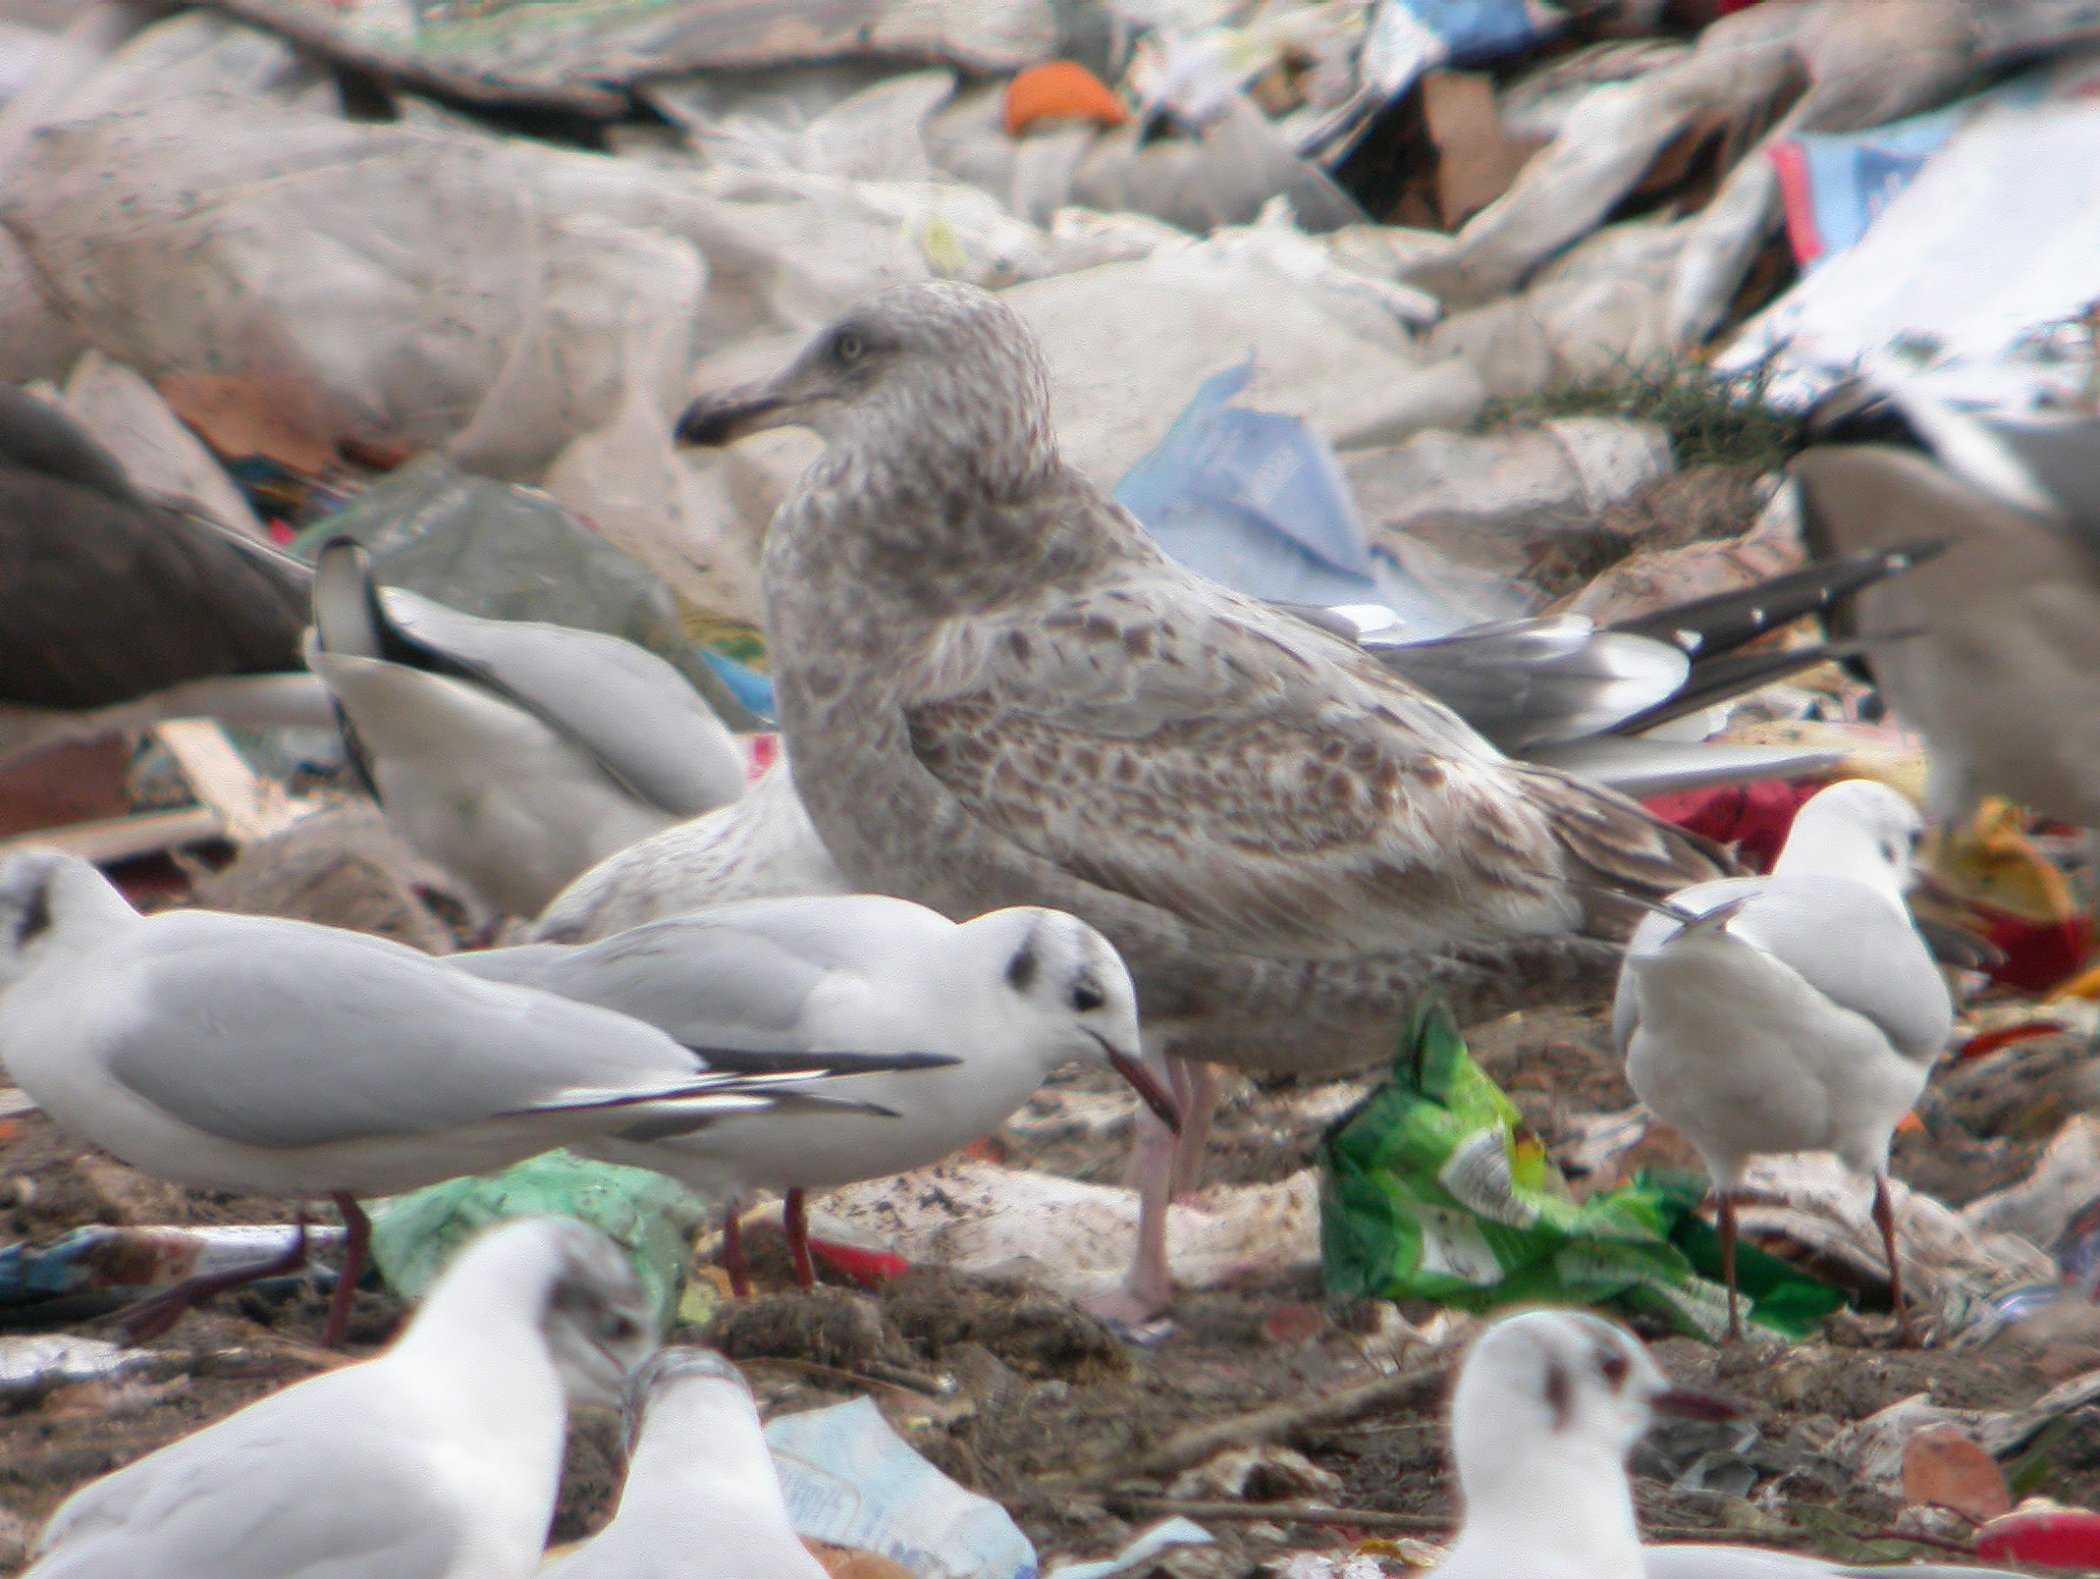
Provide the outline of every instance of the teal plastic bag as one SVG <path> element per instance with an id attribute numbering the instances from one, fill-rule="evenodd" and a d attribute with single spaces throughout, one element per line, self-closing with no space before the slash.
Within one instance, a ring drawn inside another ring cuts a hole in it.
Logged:
<path id="1" fill-rule="evenodd" d="M 1417 1012 L 1386 1084 L 1330 1127 L 1321 1147 L 1323 1273 L 1331 1292 L 1386 1298 L 1423 1297 L 1470 1311 L 1526 1302 L 1581 1304 L 1659 1316 L 1684 1333 L 1715 1339 L 1726 1329 L 1726 1290 L 1701 1272 L 1719 1268 L 1711 1231 L 1695 1216 L 1704 1183 L 1684 1175 L 1643 1175 L 1628 1186 L 1575 1201 L 1541 1141 L 1506 1096 L 1478 1069 L 1446 1008 L 1434 1003 Z M 1739 1280 L 1751 1320 L 1791 1338 L 1805 1337 L 1845 1301 L 1842 1293 L 1746 1246 L 1739 1257 Z"/>
<path id="2" fill-rule="evenodd" d="M 708 1201 L 679 1183 L 653 1171 L 588 1160 L 561 1150 L 529 1159 L 495 1175 L 470 1175 L 392 1199 L 374 1218 L 372 1257 L 389 1287 L 406 1299 L 417 1299 L 444 1269 L 459 1246 L 495 1224 L 518 1217 L 552 1215 L 572 1217 L 600 1230 L 624 1249 L 655 1309 L 661 1329 L 668 1330 L 675 1316 L 694 1233 L 711 1215 Z"/>

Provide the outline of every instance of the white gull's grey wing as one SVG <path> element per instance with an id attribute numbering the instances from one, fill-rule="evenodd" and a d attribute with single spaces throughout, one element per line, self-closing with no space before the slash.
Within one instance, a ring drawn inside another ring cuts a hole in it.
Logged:
<path id="1" fill-rule="evenodd" d="M 428 1468 L 344 1396 L 319 1432 L 316 1412 L 334 1398 L 325 1394 L 281 1395 L 286 1407 L 232 1417 L 222 1430 L 187 1439 L 94 1483 L 66 1503 L 41 1537 L 44 1554 L 24 1579 L 337 1579 L 449 1579 L 462 1544 L 455 1510 L 432 1492 Z"/>
<path id="2" fill-rule="evenodd" d="M 691 817 L 739 797 L 744 787 L 742 765 L 726 725 L 668 662 L 633 644 L 605 634 L 548 624 L 489 620 L 464 614 L 402 589 L 388 588 L 380 596 L 386 615 L 409 642 L 442 660 L 444 666 L 489 685 L 586 750 L 631 792 L 670 813 Z"/>
<path id="3" fill-rule="evenodd" d="M 759 936 L 733 929 L 696 927 L 675 919 L 649 924 L 590 945 L 535 944 L 447 957 L 453 968 L 485 979 L 539 987 L 581 1001 L 603 1005 L 655 1024 L 689 1045 L 730 1048 L 743 1044 L 778 1045 L 796 1032 L 810 994 L 824 981 L 827 971 Z"/>
<path id="4" fill-rule="evenodd" d="M 627 1014 L 661 1028 L 686 1045 L 702 1049 L 811 1050 L 807 1022 L 810 997 L 826 984 L 882 972 L 886 961 L 946 936 L 952 925 L 924 907 L 880 896 L 836 896 L 813 900 L 754 900 L 646 924 L 598 942 L 577 946 L 539 944 L 449 956 L 447 964 L 487 979 L 530 985 Z"/>
<path id="5" fill-rule="evenodd" d="M 1858 882 L 1810 872 L 1753 879 L 1733 879 L 1699 885 L 1672 897 L 1671 906 L 1700 916 L 1747 893 L 1754 895 L 1725 925 L 1730 935 L 1754 945 L 1790 967 L 1826 998 L 1874 1023 L 1903 1057 L 1928 1064 L 1943 1049 L 1951 1013 L 1945 984 L 1920 935 L 1888 903 Z M 1644 918 L 1628 947 L 1629 960 L 1661 951 L 1682 927 L 1675 917 L 1652 914 Z M 1614 1009 L 1614 1038 L 1623 1053 L 1632 1035 L 1636 994 L 1622 990 Z"/>
<path id="6" fill-rule="evenodd" d="M 397 951 L 299 924 L 186 911 L 149 921 L 139 958 L 93 1014 L 111 1075 L 173 1117 L 216 1137 L 262 1147 L 299 1147 L 367 1137 L 424 1135 L 503 1116 L 738 1091 L 739 1081 L 706 1073 L 685 1049 L 653 1027 L 551 994 L 476 981 L 404 948 Z"/>
<path id="7" fill-rule="evenodd" d="M 1758 891 L 1768 879 L 1761 877 L 1743 877 L 1716 880 L 1673 895 L 1667 903 L 1687 916 L 1702 914 L 1731 900 Z M 1685 925 L 1682 916 L 1652 911 L 1643 916 L 1627 944 L 1625 954 L 1627 961 L 1654 953 Z M 1638 1022 L 1638 1002 L 1623 965 L 1613 1006 L 1612 1040 L 1617 1056 L 1625 1060 Z"/>

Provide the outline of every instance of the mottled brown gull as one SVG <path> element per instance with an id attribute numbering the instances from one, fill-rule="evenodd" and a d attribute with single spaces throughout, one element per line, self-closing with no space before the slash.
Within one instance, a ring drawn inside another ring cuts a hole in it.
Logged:
<path id="1" fill-rule="evenodd" d="M 1387 1058 L 1404 1006 L 1423 990 L 1441 990 L 1469 1020 L 1533 1003 L 1608 996 L 1628 918 L 1613 889 L 1655 897 L 1726 871 L 1715 852 L 1615 795 L 1504 757 L 1457 718 L 1346 641 L 1174 565 L 1129 515 L 1058 458 L 1041 353 L 1012 311 L 976 288 L 938 282 L 883 293 L 843 317 L 768 385 L 698 401 L 680 425 L 689 442 L 722 442 L 769 425 L 806 425 L 828 442 L 770 528 L 762 575 L 779 714 L 799 793 L 826 847 L 855 886 L 917 900 L 956 918 L 1023 903 L 1081 914 L 1118 944 L 1137 982 L 1149 1034 L 1182 1051 L 1252 1068 L 1326 1074 Z M 1170 1295 L 1162 1234 L 1173 1143 L 1141 1117 L 1139 1183 L 1148 1205 L 1130 1285 L 1106 1308 L 1127 1318 L 1158 1310 Z"/>

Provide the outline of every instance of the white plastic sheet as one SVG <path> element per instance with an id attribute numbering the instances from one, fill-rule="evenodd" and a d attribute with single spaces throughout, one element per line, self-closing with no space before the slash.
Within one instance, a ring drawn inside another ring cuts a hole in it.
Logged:
<path id="1" fill-rule="evenodd" d="M 1858 244 L 1799 285 L 1740 333 L 1718 365 L 1726 371 L 1776 357 L 1775 399 L 1805 401 L 1862 363 L 1892 359 L 1942 399 L 2017 410 L 2077 391 L 2091 368 L 2091 338 L 2052 332 L 2100 297 L 2100 100 L 2057 105 L 2000 110 L 1966 125 L 1885 210 Z"/>

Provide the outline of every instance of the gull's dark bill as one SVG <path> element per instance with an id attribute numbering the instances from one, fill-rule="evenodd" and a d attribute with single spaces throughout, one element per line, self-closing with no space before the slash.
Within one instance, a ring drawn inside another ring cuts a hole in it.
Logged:
<path id="1" fill-rule="evenodd" d="M 1657 1412 L 1704 1420 L 1725 1421 L 1738 1418 L 1742 1413 L 1741 1407 L 1728 1400 L 1691 1389 L 1672 1388 L 1651 1399 L 1650 1407 Z"/>
<path id="2" fill-rule="evenodd" d="M 1181 1129 L 1181 1116 L 1173 1096 L 1151 1071 L 1136 1059 L 1124 1054 L 1111 1051 L 1108 1060 L 1116 1072 L 1130 1084 L 1153 1113 L 1178 1136 Z"/>
<path id="3" fill-rule="evenodd" d="M 678 442 L 699 447 L 717 447 L 772 425 L 784 402 L 755 388 L 742 388 L 696 398 L 685 410 L 676 427 Z"/>

